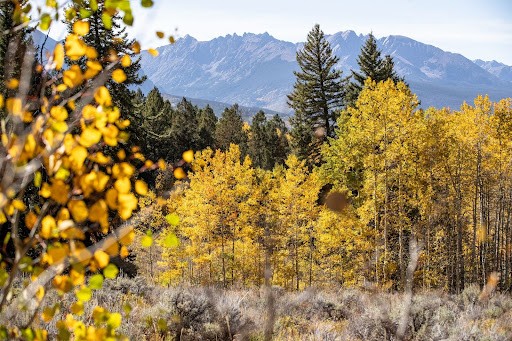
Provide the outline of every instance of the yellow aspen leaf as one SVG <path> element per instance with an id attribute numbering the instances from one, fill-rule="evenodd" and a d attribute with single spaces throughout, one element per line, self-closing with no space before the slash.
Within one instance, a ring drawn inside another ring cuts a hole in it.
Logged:
<path id="1" fill-rule="evenodd" d="M 53 60 L 55 64 L 55 69 L 57 70 L 61 70 L 64 63 L 64 46 L 61 44 L 57 44 L 54 49 L 53 58 Z"/>
<path id="2" fill-rule="evenodd" d="M 69 177 L 70 173 L 65 167 L 60 167 L 56 173 L 55 172 L 54 178 L 60 180 L 65 180 Z"/>
<path id="3" fill-rule="evenodd" d="M 6 87 L 9 89 L 14 89 L 18 88 L 19 84 L 19 80 L 15 79 L 16 78 L 12 78 L 6 83 Z"/>
<path id="4" fill-rule="evenodd" d="M 36 292 L 35 296 L 40 303 L 44 297 L 45 293 L 44 287 L 43 286 L 39 286 L 39 287 Z"/>
<path id="5" fill-rule="evenodd" d="M 118 120 L 120 116 L 120 112 L 119 108 L 115 107 L 113 109 L 108 111 L 107 114 L 109 124 L 110 123 L 114 123 Z"/>
<path id="6" fill-rule="evenodd" d="M 99 200 L 91 206 L 90 211 L 89 219 L 93 222 L 100 222 L 103 220 L 108 218 L 108 209 L 106 204 L 104 200 Z"/>
<path id="7" fill-rule="evenodd" d="M 73 25 L 73 32 L 78 35 L 83 36 L 87 35 L 89 32 L 90 26 L 89 22 L 88 22 L 81 20 L 80 21 L 76 21 Z"/>
<path id="8" fill-rule="evenodd" d="M 116 122 L 116 124 L 120 129 L 124 129 L 128 127 L 130 124 L 131 123 L 130 120 L 126 119 L 127 120 L 121 120 Z"/>
<path id="9" fill-rule="evenodd" d="M 80 302 L 87 302 L 91 299 L 92 295 L 92 291 L 89 287 L 85 287 L 85 286 L 75 292 L 75 294 L 77 298 Z M 79 330 L 82 329 L 77 326 L 73 325 L 73 329 L 78 330 Z"/>
<path id="10" fill-rule="evenodd" d="M 118 141 L 117 139 L 119 132 L 118 128 L 114 125 L 108 125 L 107 127 L 102 129 L 101 131 L 103 135 L 103 139 L 105 143 L 107 145 L 112 147 L 117 145 Z"/>
<path id="11" fill-rule="evenodd" d="M 55 219 L 51 216 L 46 216 L 42 219 L 41 224 L 40 236 L 43 237 L 41 238 L 48 239 L 52 237 L 52 236 L 56 236 L 56 231 L 57 225 Z"/>
<path id="12" fill-rule="evenodd" d="M 97 108 L 91 105 L 86 105 L 82 110 L 82 117 L 86 120 L 92 120 L 96 118 L 97 112 Z"/>
<path id="13" fill-rule="evenodd" d="M 118 267 L 113 264 L 108 264 L 108 266 L 104 269 L 103 274 L 105 278 L 113 279 L 113 278 L 117 277 L 117 276 L 119 272 Z"/>
<path id="14" fill-rule="evenodd" d="M 50 116 L 56 120 L 59 121 L 63 121 L 67 119 L 68 117 L 68 113 L 66 109 L 64 107 L 60 106 L 55 106 L 50 109 Z"/>
<path id="15" fill-rule="evenodd" d="M 59 221 L 69 220 L 71 217 L 69 210 L 66 208 L 64 207 L 60 209 L 57 215 L 56 219 Z"/>
<path id="16" fill-rule="evenodd" d="M 90 156 L 89 157 L 93 162 L 104 165 L 105 164 L 109 163 L 112 161 L 110 157 L 105 156 L 101 151 Z"/>
<path id="17" fill-rule="evenodd" d="M 103 192 L 107 184 L 110 179 L 110 176 L 100 171 L 101 172 L 97 172 L 95 181 L 94 181 L 93 185 L 94 189 L 98 192 Z"/>
<path id="18" fill-rule="evenodd" d="M 0 224 L 5 224 L 3 223 L 7 222 L 7 219 L 5 215 L 1 210 L 0 212 Z"/>
<path id="19" fill-rule="evenodd" d="M 109 263 L 110 261 L 110 257 L 107 253 L 102 250 L 96 250 L 94 253 L 94 258 L 98 265 L 101 269 L 105 268 Z"/>
<path id="20" fill-rule="evenodd" d="M 135 190 L 138 194 L 143 196 L 147 195 L 148 191 L 148 187 L 146 183 L 145 182 L 141 180 L 137 180 L 135 183 Z"/>
<path id="21" fill-rule="evenodd" d="M 120 149 L 117 154 L 118 159 L 122 161 L 123 160 L 126 158 L 126 153 L 124 149 Z"/>
<path id="22" fill-rule="evenodd" d="M 63 83 L 67 85 L 68 87 L 72 88 L 77 86 L 81 84 L 84 80 L 82 72 L 79 66 L 77 65 L 72 65 L 69 69 L 64 71 L 63 74 Z"/>
<path id="23" fill-rule="evenodd" d="M 17 98 L 8 98 L 6 102 L 6 107 L 9 113 L 15 116 L 20 116 L 22 113 L 22 103 L 21 99 Z"/>
<path id="24" fill-rule="evenodd" d="M 56 275 L 52 281 L 52 283 L 53 287 L 65 293 L 70 291 L 72 287 L 72 283 L 70 279 L 67 275 Z"/>
<path id="25" fill-rule="evenodd" d="M 64 181 L 60 180 L 56 180 L 52 182 L 51 190 L 51 194 L 50 197 L 58 203 L 63 205 L 67 203 L 70 191 L 70 187 Z"/>
<path id="26" fill-rule="evenodd" d="M 48 248 L 47 254 L 49 257 L 47 261 L 49 265 L 55 264 L 61 262 L 68 254 L 68 246 L 57 243 L 57 245 L 55 244 Z"/>
<path id="27" fill-rule="evenodd" d="M 80 229 L 75 227 L 70 227 L 60 232 L 60 237 L 64 239 L 73 240 L 84 240 L 85 236 L 84 232 Z"/>
<path id="28" fill-rule="evenodd" d="M 161 39 L 164 38 L 164 33 L 160 31 L 156 31 L 156 33 L 157 37 Z"/>
<path id="29" fill-rule="evenodd" d="M 79 301 L 73 304 L 70 309 L 72 313 L 78 316 L 79 316 L 83 315 L 84 311 L 84 307 L 83 302 Z"/>
<path id="30" fill-rule="evenodd" d="M 132 50 L 135 54 L 139 54 L 141 49 L 140 44 L 136 41 L 135 41 L 132 46 Z"/>
<path id="31" fill-rule="evenodd" d="M 186 174 L 182 168 L 180 167 L 178 167 L 174 169 L 173 173 L 175 178 L 179 180 L 182 179 L 186 178 Z"/>
<path id="32" fill-rule="evenodd" d="M 124 194 L 129 193 L 131 189 L 131 182 L 129 178 L 127 177 L 120 177 L 114 184 L 114 188 L 119 192 L 117 193 Z"/>
<path id="33" fill-rule="evenodd" d="M 144 235 L 141 240 L 141 246 L 145 248 L 151 247 L 153 243 L 153 239 L 152 236 L 146 235 Z"/>
<path id="34" fill-rule="evenodd" d="M 87 46 L 86 49 L 86 57 L 89 59 L 96 59 L 98 56 L 97 50 L 94 48 L 90 46 Z"/>
<path id="35" fill-rule="evenodd" d="M 112 72 L 112 79 L 117 83 L 123 83 L 127 78 L 126 74 L 125 73 L 122 69 L 117 69 Z"/>
<path id="36" fill-rule="evenodd" d="M 53 130 L 58 133 L 64 133 L 68 130 L 68 126 L 65 122 L 59 121 L 58 122 L 54 122 L 51 127 L 52 129 Z"/>
<path id="37" fill-rule="evenodd" d="M 25 217 L 25 225 L 29 230 L 33 229 L 36 223 L 38 218 L 36 214 L 34 212 L 30 211 Z"/>
<path id="38" fill-rule="evenodd" d="M 41 313 L 41 318 L 44 322 L 49 323 L 53 318 L 56 312 L 56 310 L 51 308 L 52 307 L 48 307 L 44 308 L 42 315 Z"/>
<path id="39" fill-rule="evenodd" d="M 68 88 L 69 87 L 65 84 L 59 84 L 58 86 L 57 84 L 56 90 L 59 92 L 63 92 L 67 90 Z"/>
<path id="40" fill-rule="evenodd" d="M 149 50 L 148 48 L 148 53 L 152 55 L 153 57 L 157 57 L 159 54 L 159 53 L 156 49 L 150 48 Z"/>
<path id="41" fill-rule="evenodd" d="M 72 282 L 74 286 L 77 286 L 83 284 L 85 280 L 85 276 L 83 272 L 80 272 L 74 269 L 71 269 L 70 273 L 70 277 Z"/>
<path id="42" fill-rule="evenodd" d="M 40 195 L 45 198 L 49 198 L 51 195 L 51 188 L 49 184 L 48 183 L 44 183 L 40 191 L 39 192 Z"/>
<path id="43" fill-rule="evenodd" d="M 25 142 L 24 151 L 30 155 L 31 156 L 33 155 L 36 149 L 37 145 L 37 144 L 33 135 L 28 135 Z"/>
<path id="44" fill-rule="evenodd" d="M 97 75 L 102 69 L 102 67 L 100 63 L 96 61 L 87 61 L 86 65 L 88 67 L 87 68 L 84 74 L 84 78 L 87 79 L 91 79 Z"/>
<path id="45" fill-rule="evenodd" d="M 83 56 L 84 56 L 87 50 L 87 46 L 77 35 L 73 34 L 69 34 L 66 38 L 65 44 L 65 48 L 66 54 L 72 61 L 75 61 L 79 59 Z"/>
<path id="46" fill-rule="evenodd" d="M 100 105 L 105 106 L 111 106 L 112 104 L 112 99 L 110 94 L 108 90 L 105 86 L 101 86 L 95 91 L 94 96 L 95 101 Z"/>
<path id="47" fill-rule="evenodd" d="M 87 126 L 82 132 L 80 136 L 79 143 L 83 146 L 87 148 L 92 146 L 100 142 L 102 135 L 100 131 L 94 128 L 88 127 Z"/>
<path id="48" fill-rule="evenodd" d="M 130 66 L 132 62 L 131 63 L 131 59 L 129 55 L 123 55 L 125 56 L 121 57 L 121 65 L 126 68 Z"/>
<path id="49" fill-rule="evenodd" d="M 105 195 L 105 199 L 109 208 L 113 210 L 117 209 L 118 206 L 117 202 L 118 194 L 117 190 L 111 188 L 111 189 L 108 190 Z"/>
<path id="50" fill-rule="evenodd" d="M 122 259 L 126 258 L 129 254 L 128 248 L 127 247 L 123 245 L 124 246 L 121 246 L 119 254 Z"/>
<path id="51" fill-rule="evenodd" d="M 184 152 L 183 151 L 182 157 L 185 162 L 190 163 L 192 162 L 194 158 L 194 154 L 193 150 L 188 150 Z"/>
<path id="52" fill-rule="evenodd" d="M 16 199 L 12 201 L 12 204 L 15 209 L 20 211 L 24 211 L 26 208 L 25 204 L 20 200 Z"/>
<path id="53" fill-rule="evenodd" d="M 80 170 L 88 156 L 88 152 L 86 148 L 82 146 L 77 146 L 72 149 L 70 154 L 69 159 L 71 163 L 71 168 L 76 171 Z"/>
<path id="54" fill-rule="evenodd" d="M 112 169 L 112 171 L 114 178 L 125 177 L 130 177 L 134 174 L 135 170 L 135 168 L 130 164 L 126 162 L 122 162 L 122 163 L 115 164 Z"/>
<path id="55" fill-rule="evenodd" d="M 80 223 L 86 220 L 88 216 L 88 210 L 87 206 L 84 201 L 80 200 L 72 200 L 68 202 L 68 207 L 75 222 Z"/>
<path id="56" fill-rule="evenodd" d="M 129 226 L 131 227 L 126 227 L 120 230 L 119 233 L 119 241 L 121 245 L 127 246 L 131 245 L 135 237 L 135 233 L 133 227 Z"/>

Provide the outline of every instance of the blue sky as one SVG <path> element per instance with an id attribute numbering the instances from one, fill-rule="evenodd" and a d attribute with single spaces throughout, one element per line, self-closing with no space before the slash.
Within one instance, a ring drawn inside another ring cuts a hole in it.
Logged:
<path id="1" fill-rule="evenodd" d="M 279 39 L 295 42 L 304 41 L 307 33 L 317 22 L 327 35 L 340 31 L 353 30 L 357 33 L 367 34 L 371 31 L 378 37 L 390 35 L 404 35 L 422 42 L 434 45 L 447 51 L 460 53 L 471 59 L 497 60 L 512 66 L 512 0 L 372 0 L 345 1 L 341 0 L 312 0 L 308 1 L 296 0 L 184 0 L 178 1 L 156 0 L 153 8 L 140 10 L 135 4 L 141 1 L 133 1 L 137 15 L 132 33 L 142 41 L 145 48 L 165 44 L 167 40 L 159 41 L 155 36 L 155 31 L 160 30 L 178 37 L 188 34 L 200 40 L 209 40 L 218 36 L 236 33 L 241 35 L 245 32 L 260 33 L 267 32 Z"/>

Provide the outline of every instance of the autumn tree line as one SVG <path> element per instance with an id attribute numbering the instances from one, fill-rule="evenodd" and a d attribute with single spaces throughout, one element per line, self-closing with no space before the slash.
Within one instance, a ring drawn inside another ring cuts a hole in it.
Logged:
<path id="1" fill-rule="evenodd" d="M 187 181 L 174 183 L 168 200 L 148 199 L 154 209 L 147 215 L 154 224 L 149 228 L 158 234 L 156 247 L 162 247 L 161 256 L 153 259 L 158 269 L 151 276 L 164 284 L 176 283 L 257 286 L 264 282 L 266 268 L 271 268 L 271 282 L 294 291 L 310 286 L 373 286 L 398 289 L 404 289 L 409 258 L 409 240 L 416 238 L 421 247 L 418 265 L 414 273 L 414 285 L 419 288 L 440 288 L 458 293 L 469 283 L 485 284 L 493 273 L 499 274 L 497 286 L 502 290 L 511 290 L 512 241 L 511 220 L 511 126 L 512 104 L 510 99 L 493 102 L 481 95 L 472 104 L 464 103 L 458 110 L 429 108 L 420 108 L 418 99 L 393 71 L 393 61 L 389 56 L 381 57 L 371 34 L 359 57 L 360 88 L 356 76 L 346 79 L 332 65 L 321 71 L 303 71 L 289 99 L 295 110 L 287 140 L 292 152 L 268 167 L 250 152 L 251 138 L 258 132 L 257 115 L 251 125 L 238 124 L 250 139 L 197 151 Z M 310 85 L 315 81 L 315 72 L 329 76 L 335 100 L 320 92 L 314 99 L 306 96 L 324 87 Z M 325 52 L 325 60 L 334 59 L 321 31 L 314 28 L 308 39 L 317 40 L 323 48 L 310 50 Z M 335 211 L 325 208 L 327 193 L 336 194 L 341 203 Z M 165 246 L 171 236 L 176 236 L 180 243 L 169 248 Z M 170 224 L 165 219 L 170 216 L 179 217 L 179 223 Z M 155 183 L 158 188 L 165 177 L 161 173 Z M 286 130 L 282 127 L 276 132 L 279 137 Z M 316 102 L 317 109 L 306 106 Z"/>

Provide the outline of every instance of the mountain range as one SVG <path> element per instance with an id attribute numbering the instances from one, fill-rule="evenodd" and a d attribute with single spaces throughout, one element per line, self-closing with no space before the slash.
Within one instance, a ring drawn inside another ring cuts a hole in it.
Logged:
<path id="1" fill-rule="evenodd" d="M 174 44 L 158 47 L 159 57 L 153 57 L 147 51 L 142 52 L 141 71 L 149 79 L 141 86 L 145 94 L 155 86 L 173 102 L 184 96 L 200 107 L 210 103 L 218 115 L 226 107 L 237 102 L 248 116 L 263 108 L 270 114 L 277 112 L 289 115 L 291 110 L 286 103 L 286 96 L 291 92 L 295 78 L 293 72 L 298 70 L 295 54 L 304 44 L 278 40 L 267 33 L 259 34 L 246 33 L 222 36 L 209 41 L 200 41 L 188 35 L 178 40 Z M 479 94 L 488 94 L 493 101 L 512 96 L 512 67 L 496 61 L 470 60 L 460 54 L 443 51 L 439 48 L 402 36 L 394 35 L 378 39 L 377 44 L 384 55 L 389 54 L 394 58 L 396 72 L 403 77 L 420 100 L 422 107 L 432 106 L 457 108 L 465 101 L 471 102 Z M 348 77 L 352 70 L 358 70 L 357 59 L 361 48 L 368 36 L 349 31 L 345 31 L 325 36 L 339 60 L 337 67 Z M 42 46 L 46 35 L 36 30 L 32 34 L 35 45 Z M 53 50 L 56 42 L 48 37 L 44 46 L 44 52 Z"/>
<path id="2" fill-rule="evenodd" d="M 293 71 L 297 71 L 296 53 L 304 44 L 278 40 L 267 33 L 261 34 L 247 33 L 243 35 L 228 35 L 208 41 L 200 41 L 190 36 L 179 39 L 175 44 L 158 47 L 159 56 L 155 58 L 144 51 L 142 58 L 142 69 L 151 81 L 164 92 L 175 95 L 262 108 L 290 114 L 290 109 L 286 103 L 286 95 L 291 92 L 295 78 Z M 458 108 L 464 100 L 470 102 L 479 94 L 487 94 L 494 100 L 512 96 L 512 67 L 495 61 L 470 60 L 460 54 L 443 51 L 439 48 L 402 36 L 393 35 L 376 40 L 379 47 L 384 55 L 388 54 L 393 57 L 397 73 L 403 77 L 420 100 L 423 108 L 429 106 Z M 361 47 L 369 36 L 349 31 L 345 31 L 326 36 L 334 52 L 340 59 L 337 67 L 342 70 L 344 76 L 349 76 L 352 70 L 358 70 L 357 60 Z"/>

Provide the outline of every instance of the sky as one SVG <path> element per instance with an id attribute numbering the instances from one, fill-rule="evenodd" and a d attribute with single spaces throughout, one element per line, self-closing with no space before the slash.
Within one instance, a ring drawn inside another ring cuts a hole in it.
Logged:
<path id="1" fill-rule="evenodd" d="M 179 1 L 165 0 L 154 0 L 155 4 L 151 9 L 142 9 L 137 5 L 140 1 L 134 0 L 135 22 L 130 32 L 143 43 L 143 47 L 156 47 L 167 43 L 167 40 L 158 40 L 154 31 L 163 31 L 178 38 L 188 34 L 202 41 L 235 33 L 241 35 L 246 32 L 257 33 L 267 32 L 278 39 L 294 42 L 305 41 L 308 31 L 318 22 L 326 35 L 341 31 L 352 30 L 359 34 L 367 34 L 371 31 L 378 38 L 390 35 L 403 35 L 422 42 L 436 46 L 446 51 L 460 53 L 470 59 L 496 60 L 512 66 L 512 0 L 350 0 L 308 0 L 183 0 Z"/>

